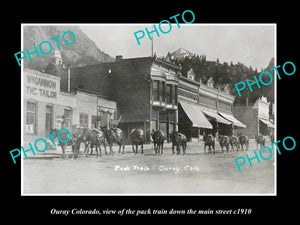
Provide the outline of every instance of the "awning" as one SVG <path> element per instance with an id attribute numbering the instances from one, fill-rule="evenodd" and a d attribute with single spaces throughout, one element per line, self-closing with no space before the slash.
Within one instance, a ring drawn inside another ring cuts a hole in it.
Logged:
<path id="1" fill-rule="evenodd" d="M 232 123 L 232 122 L 225 119 L 219 115 L 218 114 L 217 112 L 207 111 L 209 110 L 203 110 L 202 108 L 202 112 L 207 115 L 215 119 L 217 119 L 215 120 L 219 123 L 227 124 L 228 125 Z"/>
<path id="2" fill-rule="evenodd" d="M 245 125 L 239 121 L 233 116 L 222 112 L 217 112 L 226 119 L 232 122 L 234 126 L 240 127 L 242 128 L 246 128 L 246 125 Z"/>
<path id="3" fill-rule="evenodd" d="M 208 121 L 202 112 L 200 107 L 199 107 L 195 105 L 183 102 L 180 101 L 180 103 L 187 116 L 188 116 L 191 121 L 193 125 L 193 127 L 204 128 L 212 129 L 213 128 L 212 124 Z"/>
<path id="4" fill-rule="evenodd" d="M 261 118 L 258 119 L 265 124 L 270 128 L 275 128 L 273 124 L 269 121 L 265 119 Z"/>

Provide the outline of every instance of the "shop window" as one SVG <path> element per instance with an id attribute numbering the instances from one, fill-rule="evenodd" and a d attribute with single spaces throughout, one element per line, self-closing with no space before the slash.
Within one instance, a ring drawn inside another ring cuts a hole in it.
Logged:
<path id="1" fill-rule="evenodd" d="M 163 110 L 165 111 L 159 111 L 159 120 L 162 121 L 168 121 L 168 115 L 167 111 Z"/>
<path id="2" fill-rule="evenodd" d="M 26 133 L 31 134 L 36 134 L 36 128 L 37 108 L 37 104 L 33 102 L 27 102 L 26 113 Z"/>
<path id="3" fill-rule="evenodd" d="M 80 122 L 80 127 L 83 127 L 88 128 L 88 114 L 80 113 L 79 124 Z"/>
<path id="4" fill-rule="evenodd" d="M 151 126 L 152 130 L 156 131 L 157 129 L 157 121 L 156 120 L 152 120 L 151 122 Z M 151 132 L 152 132 L 152 131 L 151 130 Z"/>
<path id="5" fill-rule="evenodd" d="M 175 111 L 170 111 L 169 114 L 169 121 L 174 123 L 176 119 L 176 116 Z"/>

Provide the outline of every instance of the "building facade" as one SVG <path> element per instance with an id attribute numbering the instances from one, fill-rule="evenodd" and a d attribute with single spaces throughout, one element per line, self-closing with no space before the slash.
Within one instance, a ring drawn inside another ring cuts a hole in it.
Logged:
<path id="1" fill-rule="evenodd" d="M 151 141 L 150 135 L 152 130 L 162 130 L 166 135 L 166 139 L 170 141 L 170 135 L 174 130 L 184 133 L 191 140 L 207 133 L 232 135 L 236 128 L 243 128 L 246 126 L 236 119 L 232 113 L 234 98 L 226 88 L 222 90 L 214 88 L 213 80 L 211 79 L 205 84 L 195 81 L 195 75 L 191 69 L 186 76 L 181 75 L 181 67 L 173 63 L 168 59 L 160 59 L 156 57 L 148 57 L 124 59 L 118 55 L 115 62 L 96 64 L 98 65 L 90 65 L 78 68 L 72 68 L 69 76 L 65 76 L 64 81 L 70 80 L 71 84 L 63 86 L 73 89 L 83 88 L 91 92 L 100 93 L 113 99 L 117 102 L 117 112 L 114 117 L 121 120 L 118 126 L 125 132 L 127 138 L 132 128 L 139 128 L 144 130 L 146 143 Z"/>
<path id="2" fill-rule="evenodd" d="M 260 134 L 266 136 L 268 136 L 272 134 L 274 135 L 274 128 L 275 128 L 270 117 L 270 105 L 265 96 L 264 98 L 263 96 L 256 100 L 256 102 L 252 105 L 235 105 L 234 108 L 233 112 L 236 118 L 243 120 L 247 127 L 243 132 L 250 138 L 255 138 L 255 135 Z"/>
<path id="3" fill-rule="evenodd" d="M 215 137 L 217 134 L 230 135 L 234 134 L 235 129 L 243 128 L 247 127 L 234 117 L 232 112 L 233 108 L 234 96 L 230 95 L 228 87 L 226 85 L 222 91 L 214 87 L 214 82 L 212 78 L 209 79 L 206 84 L 195 81 L 195 75 L 192 69 L 187 72 L 187 76 L 181 76 L 179 80 L 178 96 L 179 102 L 178 115 L 179 113 L 179 131 L 185 134 L 191 140 L 195 139 L 198 140 L 202 140 L 203 135 L 208 134 L 213 134 Z"/>
<path id="4" fill-rule="evenodd" d="M 51 133 L 51 129 L 61 129 L 61 121 L 59 118 L 64 115 L 66 118 L 68 129 L 75 123 L 81 127 L 96 128 L 109 125 L 112 120 L 115 120 L 115 116 L 117 115 L 117 104 L 115 100 L 100 95 L 96 92 L 78 88 L 73 90 L 62 90 L 61 84 L 68 86 L 62 78 L 64 74 L 53 75 L 29 69 L 24 69 L 23 74 L 23 135 L 25 143 L 32 142 L 39 138 L 43 138 L 47 135 Z M 67 69 L 64 73 L 68 74 Z"/>
<path id="5" fill-rule="evenodd" d="M 60 124 L 56 124 L 56 119 L 60 116 L 65 115 L 69 124 L 76 122 L 77 104 L 77 100 L 74 94 L 62 92 L 60 90 L 60 77 L 55 76 L 29 69 L 24 69 L 23 74 L 23 120 L 23 133 L 25 142 L 35 141 L 38 137 L 44 137 L 49 134 L 51 129 L 57 128 L 60 129 Z"/>

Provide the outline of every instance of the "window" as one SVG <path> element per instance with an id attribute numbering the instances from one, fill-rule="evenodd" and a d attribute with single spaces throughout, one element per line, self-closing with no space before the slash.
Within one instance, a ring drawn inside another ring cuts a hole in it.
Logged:
<path id="1" fill-rule="evenodd" d="M 152 86 L 153 84 L 153 100 L 158 101 L 159 101 L 159 81 L 153 81 Z"/>
<path id="2" fill-rule="evenodd" d="M 160 101 L 161 101 L 165 102 L 165 82 L 159 82 L 160 86 L 159 91 L 159 95 Z"/>
<path id="3" fill-rule="evenodd" d="M 164 111 L 159 111 L 159 119 L 160 121 L 164 121 L 167 122 L 168 120 L 168 113 L 165 109 Z"/>
<path id="4" fill-rule="evenodd" d="M 36 103 L 32 102 L 27 102 L 26 113 L 26 133 L 32 134 L 36 134 L 36 120 L 37 116 L 36 109 Z"/>
<path id="5" fill-rule="evenodd" d="M 157 121 L 156 120 L 152 120 L 151 123 L 152 130 L 156 131 L 157 129 Z M 151 130 L 151 132 L 152 132 L 152 131 Z"/>
<path id="6" fill-rule="evenodd" d="M 80 127 L 83 127 L 88 128 L 88 114 L 80 113 L 79 124 L 80 122 Z"/>
<path id="7" fill-rule="evenodd" d="M 70 108 L 65 108 L 64 111 L 65 122 L 66 128 L 69 128 L 70 130 L 72 123 L 72 109 Z"/>
<path id="8" fill-rule="evenodd" d="M 159 119 L 158 118 L 158 113 L 160 113 L 156 110 L 152 108 L 151 111 L 152 109 L 151 114 L 151 118 L 155 120 Z"/>
<path id="9" fill-rule="evenodd" d="M 46 130 L 46 134 L 50 134 L 52 128 L 53 128 L 52 124 L 53 124 L 52 106 L 50 105 L 46 105 L 46 125 L 45 123 Z"/>
<path id="10" fill-rule="evenodd" d="M 173 86 L 173 104 L 177 105 L 177 86 Z"/>
<path id="11" fill-rule="evenodd" d="M 169 114 L 169 121 L 171 122 L 175 122 L 176 120 L 176 116 L 175 111 L 170 111 Z"/>
<path id="12" fill-rule="evenodd" d="M 168 84 L 166 86 L 166 103 L 172 103 L 172 85 Z"/>
<path id="13" fill-rule="evenodd" d="M 101 119 L 101 117 L 96 115 L 92 115 L 92 128 L 98 128 L 100 122 L 99 122 Z"/>

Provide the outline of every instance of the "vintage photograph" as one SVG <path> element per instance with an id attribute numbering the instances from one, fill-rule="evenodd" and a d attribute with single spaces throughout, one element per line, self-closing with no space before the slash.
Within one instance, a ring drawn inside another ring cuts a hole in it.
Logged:
<path id="1" fill-rule="evenodd" d="M 21 118 L 22 124 L 21 195 L 276 195 L 276 148 L 270 144 L 276 141 L 276 71 L 271 69 L 276 67 L 276 24 L 183 24 L 178 25 L 172 22 L 172 26 L 151 24 L 22 24 L 22 49 L 16 56 L 16 65 L 21 65 L 22 77 L 22 105 Z M 238 93 L 236 84 L 244 81 L 245 88 Z M 268 146 L 272 151 L 260 150 L 263 146 Z"/>

